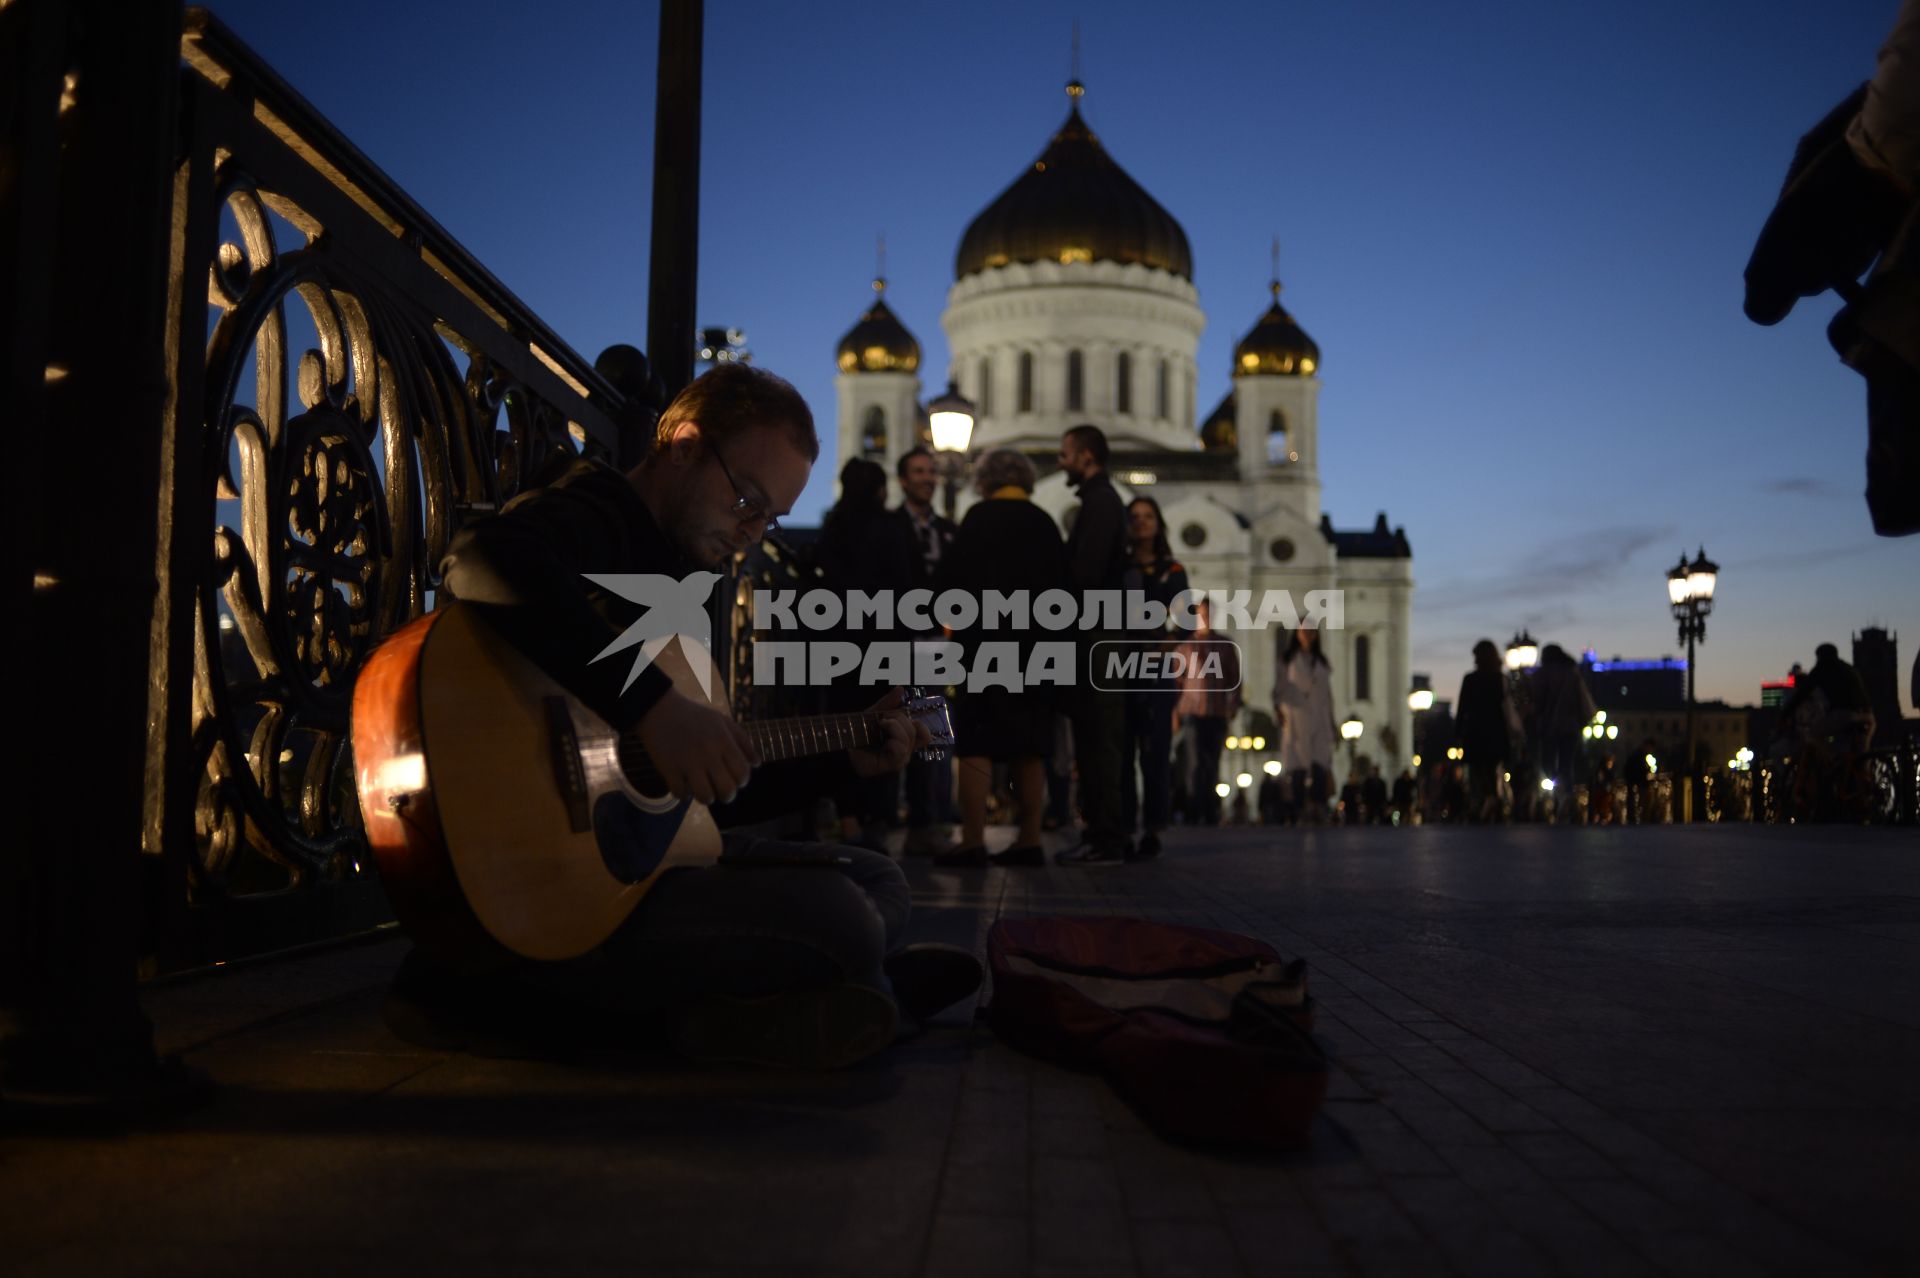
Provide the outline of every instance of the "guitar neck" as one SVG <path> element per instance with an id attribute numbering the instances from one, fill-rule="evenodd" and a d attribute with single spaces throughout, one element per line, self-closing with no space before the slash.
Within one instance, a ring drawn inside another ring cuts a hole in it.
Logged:
<path id="1" fill-rule="evenodd" d="M 882 717 L 871 712 L 806 716 L 749 722 L 742 725 L 765 763 L 873 746 L 885 737 Z"/>

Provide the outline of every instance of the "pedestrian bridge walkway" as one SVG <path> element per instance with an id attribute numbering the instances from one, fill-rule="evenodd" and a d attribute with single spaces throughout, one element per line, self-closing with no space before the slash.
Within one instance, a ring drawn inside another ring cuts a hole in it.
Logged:
<path id="1" fill-rule="evenodd" d="M 162 1041 L 219 1082 L 211 1104 L 133 1132 L 0 1135 L 0 1233 L 12 1273 L 376 1273 L 921 1274 L 1916 1273 L 1920 1262 L 1920 843 L 1900 830 L 1668 827 L 1175 832 L 1160 863 L 1091 869 L 937 871 L 911 861 L 923 939 L 970 940 L 999 915 L 1121 912 L 1255 933 L 1310 962 L 1335 1082 L 1311 1150 L 1266 1156 L 1169 1146 L 1144 1129 L 1102 1082 L 1015 1055 L 956 1008 L 922 1038 L 844 1074 L 800 1075 L 688 1066 L 642 1050 L 612 1050 L 572 1063 L 513 1061 L 423 1051 L 393 1037 L 380 1018 L 382 989 L 406 948 L 396 936 L 150 986 L 146 1000 Z"/>

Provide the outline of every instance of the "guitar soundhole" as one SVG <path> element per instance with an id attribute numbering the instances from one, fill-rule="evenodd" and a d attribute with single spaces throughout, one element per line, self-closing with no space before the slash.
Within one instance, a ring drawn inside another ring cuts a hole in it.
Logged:
<path id="1" fill-rule="evenodd" d="M 595 837 L 608 872 L 621 882 L 639 882 L 655 872 L 666 854 L 686 815 L 689 805 L 684 801 L 664 812 L 650 813 L 633 804 L 621 794 L 610 792 L 600 796 L 594 805 L 593 824 Z"/>
<path id="2" fill-rule="evenodd" d="M 669 793 L 669 787 L 653 765 L 645 750 L 632 741 L 622 740 L 618 751 L 621 770 L 629 783 L 640 794 L 653 800 Z"/>

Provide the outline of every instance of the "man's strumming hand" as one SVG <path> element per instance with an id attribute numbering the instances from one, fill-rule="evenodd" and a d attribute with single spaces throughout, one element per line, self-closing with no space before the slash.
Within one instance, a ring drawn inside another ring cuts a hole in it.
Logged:
<path id="1" fill-rule="evenodd" d="M 673 794 L 710 804 L 731 799 L 760 760 L 745 730 L 725 713 L 670 690 L 641 718 L 637 731 L 652 763 Z"/>
<path id="2" fill-rule="evenodd" d="M 871 706 L 868 711 L 881 713 L 886 736 L 873 746 L 849 750 L 854 772 L 860 777 L 871 777 L 898 771 L 904 767 L 913 753 L 930 745 L 932 735 L 925 724 L 913 719 L 900 708 L 904 693 L 897 686 Z"/>

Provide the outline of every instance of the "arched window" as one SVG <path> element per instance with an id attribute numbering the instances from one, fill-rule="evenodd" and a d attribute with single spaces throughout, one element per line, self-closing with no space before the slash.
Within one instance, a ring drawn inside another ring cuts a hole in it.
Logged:
<path id="1" fill-rule="evenodd" d="M 1033 411 L 1033 357 L 1031 352 L 1021 352 L 1019 359 L 1017 406 L 1019 412 L 1026 413 Z"/>
<path id="2" fill-rule="evenodd" d="M 1068 353 L 1066 391 L 1066 407 L 1068 412 L 1078 412 L 1083 410 L 1084 390 L 1084 361 L 1081 351 L 1075 350 Z"/>
<path id="3" fill-rule="evenodd" d="M 1278 409 L 1274 409 L 1270 414 L 1267 439 L 1267 459 L 1269 464 L 1276 465 L 1286 464 L 1291 460 L 1288 439 L 1285 415 Z"/>
<path id="4" fill-rule="evenodd" d="M 981 357 L 978 367 L 978 412 L 981 417 L 992 416 L 992 385 L 991 362 L 989 357 Z"/>
<path id="5" fill-rule="evenodd" d="M 1354 641 L 1354 663 L 1355 699 L 1361 701 L 1370 700 L 1370 638 L 1365 635 L 1358 635 Z"/>
<path id="6" fill-rule="evenodd" d="M 884 458 L 888 450 L 888 432 L 885 412 L 879 405 L 869 406 L 864 418 L 860 445 L 862 454 L 869 458 Z"/>
<path id="7" fill-rule="evenodd" d="M 1163 420 L 1170 418 L 1170 377 L 1168 361 L 1163 358 L 1158 362 L 1156 385 L 1156 418 Z"/>
<path id="8" fill-rule="evenodd" d="M 1115 409 L 1119 414 L 1131 414 L 1131 361 L 1129 353 L 1123 351 L 1117 354 L 1116 365 Z"/>

